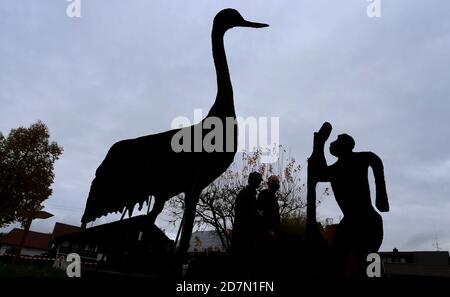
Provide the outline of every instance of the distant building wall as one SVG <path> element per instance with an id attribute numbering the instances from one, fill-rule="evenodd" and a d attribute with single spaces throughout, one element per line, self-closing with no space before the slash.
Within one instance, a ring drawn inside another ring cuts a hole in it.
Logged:
<path id="1" fill-rule="evenodd" d="M 47 250 L 36 249 L 24 247 L 24 248 L 21 249 L 21 255 L 30 256 L 36 256 L 41 255 L 47 252 Z M 6 252 L 15 247 L 8 245 L 2 245 L 0 248 L 0 256 L 6 255 L 5 254 Z"/>
<path id="2" fill-rule="evenodd" d="M 379 252 L 382 259 L 384 269 L 384 273 L 389 276 L 416 276 L 439 277 L 450 277 L 449 253 L 446 251 L 409 251 L 403 252 L 396 251 L 392 252 Z"/>
<path id="3" fill-rule="evenodd" d="M 224 251 L 222 244 L 218 235 L 215 231 L 197 231 L 192 234 L 190 243 L 190 247 L 188 252 L 204 252 L 208 250 L 213 251 Z"/>

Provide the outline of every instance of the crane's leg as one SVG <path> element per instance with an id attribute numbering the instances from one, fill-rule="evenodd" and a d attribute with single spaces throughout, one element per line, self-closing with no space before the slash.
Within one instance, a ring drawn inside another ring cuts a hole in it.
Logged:
<path id="1" fill-rule="evenodd" d="M 196 207 L 199 200 L 200 193 L 195 192 L 188 196 L 187 193 L 185 199 L 185 204 L 184 217 L 178 252 L 181 259 L 185 259 L 187 255 L 187 251 L 188 251 L 194 223 L 196 211 Z"/>
<path id="2" fill-rule="evenodd" d="M 158 196 L 154 196 L 155 202 L 150 213 L 148 214 L 148 218 L 151 223 L 153 224 L 158 216 L 162 211 L 164 207 L 165 203 L 166 200 L 162 197 Z"/>

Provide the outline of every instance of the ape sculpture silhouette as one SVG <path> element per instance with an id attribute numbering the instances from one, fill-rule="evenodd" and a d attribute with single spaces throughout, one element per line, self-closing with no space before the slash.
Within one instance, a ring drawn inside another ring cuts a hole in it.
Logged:
<path id="1" fill-rule="evenodd" d="M 269 25 L 247 21 L 235 9 L 224 9 L 218 13 L 214 19 L 211 36 L 212 40 L 212 50 L 217 79 L 217 95 L 214 103 L 206 117 L 198 124 L 180 129 L 175 129 L 157 134 L 119 141 L 112 146 L 96 172 L 96 176 L 92 182 L 82 221 L 83 225 L 109 213 L 125 211 L 124 208 L 131 212 L 137 203 L 141 208 L 144 202 L 148 203 L 151 196 L 155 197 L 155 203 L 149 217 L 149 223 L 154 223 L 156 218 L 163 209 L 165 202 L 172 197 L 181 193 L 185 193 L 185 207 L 179 249 L 182 254 L 187 251 L 192 231 L 196 208 L 201 191 L 223 173 L 233 161 L 237 148 L 237 127 L 232 86 L 224 46 L 224 35 L 226 31 L 234 27 L 244 27 L 261 28 Z M 203 141 L 208 134 L 212 130 L 211 119 L 219 119 L 222 124 L 216 134 L 215 143 L 222 143 L 223 150 L 206 151 L 203 147 Z M 196 135 L 201 130 L 201 138 L 194 140 L 187 144 L 183 142 L 182 146 L 187 149 L 180 151 L 174 151 L 173 142 L 177 135 Z M 232 125 L 225 124 L 228 119 L 233 119 Z"/>
<path id="2" fill-rule="evenodd" d="M 336 141 L 330 143 L 330 153 L 339 159 L 333 164 L 328 167 L 323 151 L 324 145 L 330 134 L 332 128 L 329 123 L 325 123 L 319 132 L 315 134 L 313 155 L 308 161 L 308 197 L 313 195 L 317 181 L 330 182 L 336 200 L 344 216 L 337 228 L 331 247 L 337 258 L 338 271 L 347 275 L 360 275 L 364 273 L 363 266 L 368 254 L 378 251 L 383 239 L 383 226 L 382 219 L 372 205 L 368 176 L 368 168 L 372 168 L 374 174 L 376 190 L 375 205 L 380 212 L 389 212 L 389 206 L 382 161 L 377 155 L 371 152 L 353 152 L 355 142 L 353 138 L 346 134 L 339 135 Z M 309 239 L 322 248 L 324 242 L 317 231 L 315 208 L 315 200 L 309 199 L 308 204 L 308 215 L 310 235 Z"/>

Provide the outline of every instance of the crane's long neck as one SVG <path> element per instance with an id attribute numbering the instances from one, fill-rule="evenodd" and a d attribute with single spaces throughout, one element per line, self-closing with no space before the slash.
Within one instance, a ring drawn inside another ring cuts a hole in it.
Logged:
<path id="1" fill-rule="evenodd" d="M 215 67 L 216 71 L 217 81 L 217 94 L 215 102 L 209 114 L 218 115 L 235 116 L 234 104 L 233 99 L 233 91 L 227 61 L 224 45 L 224 30 L 220 29 L 213 25 L 212 36 L 212 50 Z"/>

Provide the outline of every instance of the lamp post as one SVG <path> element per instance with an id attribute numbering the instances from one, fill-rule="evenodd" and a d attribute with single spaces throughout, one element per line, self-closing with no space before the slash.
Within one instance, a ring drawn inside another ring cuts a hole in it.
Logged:
<path id="1" fill-rule="evenodd" d="M 17 248 L 15 252 L 15 255 L 13 259 L 13 264 L 15 264 L 18 260 L 20 256 L 21 251 L 24 245 L 30 228 L 32 223 L 33 219 L 45 219 L 49 218 L 53 216 L 54 215 L 50 213 L 45 211 L 27 210 L 20 210 L 17 212 L 17 216 L 27 219 L 22 237 L 18 247 Z"/>

